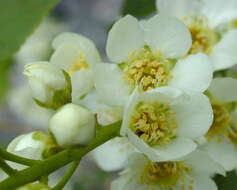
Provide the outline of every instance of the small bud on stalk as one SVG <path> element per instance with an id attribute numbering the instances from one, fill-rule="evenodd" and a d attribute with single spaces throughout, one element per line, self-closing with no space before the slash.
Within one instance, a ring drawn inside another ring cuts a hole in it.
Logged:
<path id="1" fill-rule="evenodd" d="M 64 71 L 59 69 L 59 68 L 52 64 L 48 62 L 38 62 L 30 64 L 29 64 L 25 66 L 25 68 L 24 73 L 28 80 L 32 91 L 32 95 L 34 99 L 37 104 L 43 107 L 54 109 L 56 109 L 65 104 L 71 102 L 71 83 L 69 75 Z"/>
<path id="2" fill-rule="evenodd" d="M 16 137 L 7 147 L 7 151 L 17 155 L 20 156 L 31 159 L 41 160 L 45 158 L 46 158 L 52 154 L 52 150 L 55 150 L 56 146 L 53 140 L 49 135 L 45 133 L 40 131 L 35 131 L 37 132 L 33 132 Z"/>
<path id="3" fill-rule="evenodd" d="M 38 183 L 35 184 L 29 184 L 19 188 L 16 190 L 50 190 L 52 189 L 44 184 Z"/>
<path id="4" fill-rule="evenodd" d="M 91 142 L 95 136 L 95 119 L 92 113 L 87 109 L 81 106 L 74 104 L 67 104 L 57 111 L 52 117 L 49 123 L 49 129 L 52 134 L 55 137 L 56 141 L 60 146 L 65 147 L 75 145 L 85 145 Z"/>

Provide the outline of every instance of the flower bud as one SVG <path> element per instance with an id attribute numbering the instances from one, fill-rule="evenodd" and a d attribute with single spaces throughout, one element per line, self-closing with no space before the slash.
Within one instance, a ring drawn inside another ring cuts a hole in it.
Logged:
<path id="1" fill-rule="evenodd" d="M 33 97 L 36 103 L 41 106 L 47 108 L 56 109 L 65 104 L 69 102 L 71 102 L 71 83 L 69 75 L 64 71 L 59 69 L 59 68 L 52 64 L 48 62 L 38 62 L 30 64 L 29 64 L 25 66 L 25 68 L 24 73 L 28 80 L 31 88 Z"/>
<path id="2" fill-rule="evenodd" d="M 45 133 L 40 131 L 35 131 L 37 132 L 33 132 L 16 137 L 7 147 L 7 151 L 17 155 L 20 156 L 31 159 L 42 160 L 43 158 L 47 158 L 48 156 L 52 155 L 52 150 L 56 150 L 56 146 L 53 140 L 49 135 Z"/>
<path id="3" fill-rule="evenodd" d="M 60 146 L 65 147 L 75 145 L 85 145 L 91 142 L 95 135 L 95 119 L 92 113 L 87 109 L 81 106 L 74 104 L 67 104 L 58 110 L 52 117 L 49 122 L 49 129 L 53 136 L 55 137 L 56 141 Z"/>
<path id="4" fill-rule="evenodd" d="M 24 186 L 17 189 L 18 190 L 50 190 L 52 189 L 48 186 L 44 184 L 40 183 L 34 183 L 36 184 L 30 183 L 32 184 L 28 184 Z"/>

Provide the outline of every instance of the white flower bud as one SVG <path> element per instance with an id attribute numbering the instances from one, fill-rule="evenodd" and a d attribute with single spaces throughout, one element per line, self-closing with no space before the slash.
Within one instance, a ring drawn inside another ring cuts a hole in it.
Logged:
<path id="1" fill-rule="evenodd" d="M 7 149 L 7 151 L 12 153 L 26 158 L 40 160 L 49 156 L 50 150 L 53 148 L 55 148 L 55 145 L 53 141 L 48 134 L 45 133 L 40 131 L 35 131 L 37 132 L 33 132 L 16 137 L 8 146 Z"/>
<path id="2" fill-rule="evenodd" d="M 85 145 L 91 142 L 95 135 L 95 119 L 92 113 L 87 109 L 81 106 L 74 104 L 68 104 L 64 106 L 53 115 L 49 122 L 49 129 L 50 131 L 54 136 L 58 144 L 63 147 L 75 145 Z"/>
<path id="3" fill-rule="evenodd" d="M 25 66 L 24 74 L 28 78 L 29 84 L 31 88 L 33 97 L 37 104 L 41 106 L 49 108 L 56 109 L 65 104 L 69 102 L 71 102 L 71 84 L 69 75 L 65 72 L 54 65 L 48 62 L 38 62 L 30 64 L 29 64 Z"/>
<path id="4" fill-rule="evenodd" d="M 36 184 L 31 183 L 33 184 L 28 184 L 24 186 L 17 189 L 18 190 L 50 190 L 52 189 L 48 186 L 44 184 L 40 183 L 34 183 Z"/>

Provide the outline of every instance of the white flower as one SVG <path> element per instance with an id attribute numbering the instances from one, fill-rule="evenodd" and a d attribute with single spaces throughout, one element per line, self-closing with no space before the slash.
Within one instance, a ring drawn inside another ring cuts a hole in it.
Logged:
<path id="1" fill-rule="evenodd" d="M 44 184 L 40 183 L 32 183 L 28 184 L 22 187 L 16 189 L 19 190 L 50 190 L 52 189 L 48 186 Z"/>
<path id="2" fill-rule="evenodd" d="M 185 93 L 178 89 L 167 87 L 160 87 L 160 88 L 142 93 L 140 93 L 136 90 L 129 100 L 125 108 L 121 132 L 121 136 L 127 136 L 132 145 L 136 147 L 140 151 L 149 157 L 149 159 L 155 162 L 160 161 L 164 161 L 178 159 L 186 155 L 195 150 L 197 146 L 194 140 L 206 134 L 210 127 L 211 126 L 213 117 L 212 108 L 207 97 L 201 93 L 195 93 L 193 92 Z"/>
<path id="3" fill-rule="evenodd" d="M 105 103 L 112 105 L 124 105 L 137 84 L 141 89 L 145 91 L 163 86 L 170 86 L 187 90 L 191 90 L 199 92 L 205 91 L 208 87 L 212 78 L 212 67 L 206 55 L 200 54 L 188 56 L 184 58 L 185 54 L 189 51 L 192 42 L 190 33 L 187 28 L 182 22 L 175 18 L 168 17 L 161 15 L 157 15 L 146 21 L 141 24 L 132 16 L 129 15 L 122 18 L 114 24 L 109 33 L 106 50 L 108 56 L 111 61 L 118 64 L 99 64 L 96 66 L 95 79 L 96 88 L 98 92 L 103 99 Z M 142 27 L 143 24 L 147 27 Z"/>
<path id="4" fill-rule="evenodd" d="M 32 95 L 34 99 L 39 105 L 50 108 L 55 109 L 56 109 L 66 103 L 70 102 L 71 100 L 71 88 L 70 79 L 68 79 L 67 74 L 60 69 L 54 65 L 48 62 L 34 62 L 36 63 L 29 64 L 25 66 L 25 68 L 24 73 L 28 80 L 30 87 L 32 91 Z"/>
<path id="5" fill-rule="evenodd" d="M 79 145 L 85 145 L 91 142 L 95 136 L 95 122 L 94 115 L 87 109 L 81 106 L 74 104 L 67 104 L 63 106 L 62 106 L 52 117 L 49 122 L 49 129 L 52 134 L 55 138 L 59 146 L 60 146 L 64 147 L 81 144 Z"/>
<path id="6" fill-rule="evenodd" d="M 213 108 L 214 118 L 213 123 L 209 131 L 206 136 L 207 142 L 202 145 L 202 148 L 209 153 L 212 158 L 219 163 L 228 171 L 230 171 L 237 168 L 237 118 L 237 111 L 236 107 L 237 103 L 237 79 L 229 78 L 215 78 L 212 83 L 207 92 L 207 93 L 210 98 L 211 103 Z"/>
<path id="7" fill-rule="evenodd" d="M 111 190 L 164 190 L 168 189 L 177 190 L 217 190 L 217 186 L 211 178 L 214 174 L 218 173 L 224 175 L 226 174 L 223 168 L 211 159 L 208 156 L 205 152 L 200 151 L 196 151 L 191 154 L 178 161 L 162 162 L 153 162 L 143 155 L 138 153 L 134 153 L 130 156 L 129 161 L 129 168 L 123 172 L 122 172 L 120 177 L 116 180 L 112 182 L 111 186 Z"/>
<path id="8" fill-rule="evenodd" d="M 50 60 L 50 62 L 60 67 L 70 74 L 72 83 L 72 97 L 73 101 L 77 101 L 80 97 L 85 95 L 90 92 L 90 90 L 94 88 L 93 70 L 96 64 L 101 62 L 100 56 L 93 42 L 86 38 L 78 34 L 72 33 L 62 33 L 54 39 L 53 43 L 53 47 L 55 50 Z"/>
<path id="9" fill-rule="evenodd" d="M 219 31 L 220 27 L 228 22 L 230 22 L 237 18 L 237 1 L 235 0 L 172 0 L 157 0 L 157 7 L 160 13 L 177 17 L 184 20 L 185 23 L 188 27 L 192 35 L 192 47 L 189 53 L 193 53 L 202 52 L 208 54 L 213 63 L 214 69 L 217 70 L 228 68 L 232 66 L 237 63 L 237 58 L 236 54 L 237 46 L 237 29 L 230 30 L 223 33 Z"/>

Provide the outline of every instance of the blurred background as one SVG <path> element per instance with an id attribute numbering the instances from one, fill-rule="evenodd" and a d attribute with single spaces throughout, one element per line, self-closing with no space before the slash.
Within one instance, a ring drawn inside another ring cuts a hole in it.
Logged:
<path id="1" fill-rule="evenodd" d="M 32 61 L 39 61 L 48 60 L 52 52 L 51 45 L 52 39 L 58 34 L 64 31 L 74 32 L 82 34 L 92 40 L 96 45 L 105 61 L 107 60 L 105 56 L 105 49 L 107 34 L 113 23 L 119 18 L 124 15 L 129 14 L 133 15 L 141 19 L 148 17 L 156 13 L 155 0 L 62 0 L 51 13 L 26 41 L 19 51 L 3 64 L 0 64 L 0 146 L 5 147 L 13 138 L 22 133 L 37 129 L 46 130 L 48 121 L 52 113 L 49 111 L 39 107 L 32 101 L 29 89 L 23 74 L 24 65 Z M 82 162 L 70 183 L 64 190 L 109 190 L 110 181 L 118 174 L 110 172 L 104 172 L 96 166 L 88 155 Z M 235 173 L 230 173 L 227 178 L 216 176 L 215 178 L 219 186 L 219 190 L 232 190 L 237 189 L 237 185 L 236 181 L 237 177 Z M 60 171 L 52 176 L 52 183 L 56 183 L 60 179 L 60 175 L 64 172 Z"/>

